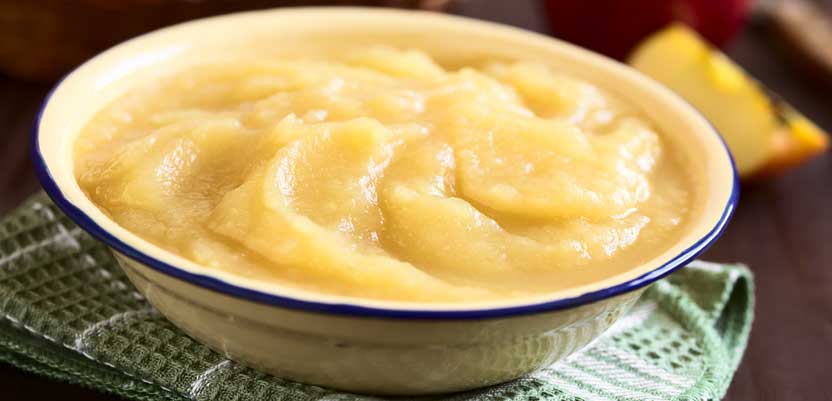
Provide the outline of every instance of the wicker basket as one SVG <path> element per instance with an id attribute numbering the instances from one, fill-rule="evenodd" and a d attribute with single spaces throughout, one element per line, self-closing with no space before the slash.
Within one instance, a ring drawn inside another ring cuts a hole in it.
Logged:
<path id="1" fill-rule="evenodd" d="M 284 6 L 341 5 L 382 6 L 443 10 L 451 0 L 346 0 L 342 1 L 240 0 L 34 0 L 30 1 L 12 0 L 0 0 L 0 72 L 16 77 L 35 80 L 54 80 L 96 53 L 126 39 L 160 27 L 191 19 L 237 11 Z"/>

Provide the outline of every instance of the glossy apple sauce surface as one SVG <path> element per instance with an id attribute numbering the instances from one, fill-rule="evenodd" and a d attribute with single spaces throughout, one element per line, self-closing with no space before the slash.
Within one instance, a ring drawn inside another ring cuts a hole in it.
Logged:
<path id="1" fill-rule="evenodd" d="M 678 240 L 690 210 L 689 176 L 662 135 L 640 112 L 599 86 L 558 72 L 556 67 L 524 61 L 485 60 L 465 66 L 442 66 L 420 50 L 371 47 L 306 58 L 236 59 L 200 65 L 133 89 L 96 114 L 74 143 L 74 174 L 86 195 L 118 224 L 153 243 L 204 266 L 246 277 L 323 293 L 382 300 L 434 302 L 512 299 L 588 284 L 618 274 L 656 256 Z"/>

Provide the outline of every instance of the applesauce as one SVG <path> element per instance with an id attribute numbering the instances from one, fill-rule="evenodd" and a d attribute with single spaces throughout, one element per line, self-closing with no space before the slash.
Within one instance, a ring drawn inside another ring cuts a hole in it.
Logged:
<path id="1" fill-rule="evenodd" d="M 127 93 L 94 116 L 74 144 L 75 177 L 85 194 L 118 224 L 157 245 L 207 267 L 250 278 L 330 294 L 399 301 L 468 301 L 516 298 L 583 285 L 621 273 L 659 254 L 677 239 L 689 209 L 687 174 L 649 120 L 614 94 L 543 64 L 489 60 L 461 68 L 446 68 L 418 50 L 373 47 L 329 56 L 289 59 L 236 60 L 199 66 Z"/>

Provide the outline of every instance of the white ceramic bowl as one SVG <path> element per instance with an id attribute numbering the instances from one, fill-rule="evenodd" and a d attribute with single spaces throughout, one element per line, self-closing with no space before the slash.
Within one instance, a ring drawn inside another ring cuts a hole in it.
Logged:
<path id="1" fill-rule="evenodd" d="M 98 55 L 67 76 L 52 92 L 42 109 L 33 134 L 33 159 L 43 187 L 63 211 L 81 227 L 111 247 L 130 278 L 153 305 L 188 334 L 232 358 L 288 379 L 357 392 L 380 394 L 425 394 L 464 390 L 507 381 L 554 362 L 588 344 L 626 312 L 648 285 L 693 259 L 718 237 L 729 219 L 737 198 L 736 174 L 730 155 L 717 133 L 699 113 L 660 85 L 620 63 L 547 37 L 509 27 L 450 16 L 417 12 L 347 8 L 311 8 L 252 12 L 212 18 L 174 26 L 139 37 Z M 589 80 L 615 93 L 642 110 L 657 126 L 693 174 L 691 221 L 676 243 L 651 260 L 596 283 L 527 299 L 469 304 L 424 304 L 370 300 L 319 294 L 246 279 L 200 266 L 147 242 L 114 223 L 84 195 L 73 176 L 72 142 L 95 113 L 130 88 L 198 63 L 239 54 L 288 54 L 306 49 L 379 43 L 424 49 L 439 59 L 531 59 L 555 65 L 558 69 Z"/>

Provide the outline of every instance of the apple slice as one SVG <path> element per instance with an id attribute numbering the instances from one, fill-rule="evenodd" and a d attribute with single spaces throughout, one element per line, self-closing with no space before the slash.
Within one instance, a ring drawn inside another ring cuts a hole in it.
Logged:
<path id="1" fill-rule="evenodd" d="M 691 29 L 681 24 L 674 24 L 650 37 L 637 48 L 628 61 L 632 66 L 671 88 L 702 112 L 714 125 L 724 138 L 734 156 L 740 175 L 745 178 L 765 173 L 769 175 L 798 164 L 827 148 L 828 144 L 827 136 L 818 128 L 783 102 L 771 96 L 762 85 L 754 80 L 719 51 L 710 47 Z"/>
<path id="2" fill-rule="evenodd" d="M 762 178 L 771 176 L 794 167 L 826 150 L 829 145 L 829 136 L 816 125 L 786 103 L 777 102 L 775 97 L 775 108 L 781 126 L 775 131 L 770 149 L 770 156 L 766 164 L 754 173 L 754 178 Z"/>

